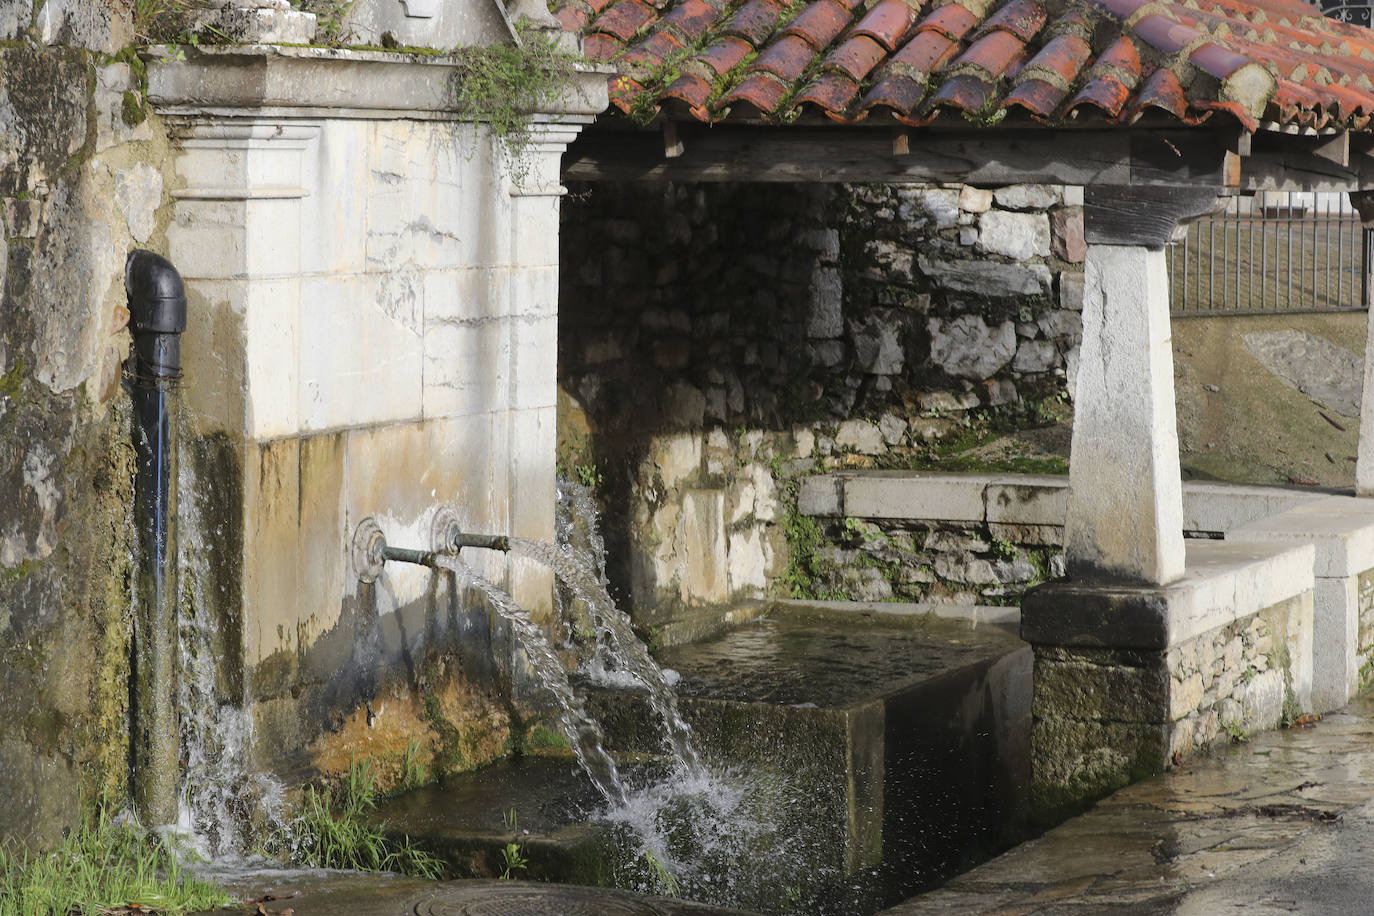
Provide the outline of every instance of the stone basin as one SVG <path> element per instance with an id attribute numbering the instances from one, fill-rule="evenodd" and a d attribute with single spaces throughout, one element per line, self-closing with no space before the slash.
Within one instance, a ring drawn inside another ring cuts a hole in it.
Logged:
<path id="1" fill-rule="evenodd" d="M 775 874 L 739 883 L 733 896 L 718 902 L 771 912 L 872 913 L 1010 846 L 1026 837 L 1031 653 L 1008 626 L 941 617 L 910 605 L 801 606 L 789 603 L 769 607 L 765 615 L 699 642 L 660 651 L 660 662 L 680 675 L 679 706 L 706 758 L 769 788 L 772 846 L 762 841 L 741 866 Z M 380 812 L 395 829 L 447 858 L 459 876 L 499 875 L 502 848 L 512 840 L 523 844 L 531 863 L 525 877 L 585 884 L 610 884 L 625 863 L 615 849 L 612 827 L 595 818 L 596 798 L 588 782 L 568 759 L 527 757 L 386 802 Z M 627 761 L 650 761 L 663 751 L 660 727 L 641 692 L 586 685 L 588 710 L 604 724 L 607 746 Z M 654 763 L 624 766 L 627 782 L 640 785 L 655 776 Z M 517 832 L 507 826 L 512 807 L 518 814 Z"/>

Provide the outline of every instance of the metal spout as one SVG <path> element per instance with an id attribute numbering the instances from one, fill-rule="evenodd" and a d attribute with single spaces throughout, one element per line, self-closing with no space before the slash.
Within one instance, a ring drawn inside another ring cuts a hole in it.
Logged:
<path id="1" fill-rule="evenodd" d="M 432 528 L 433 549 L 425 550 L 389 546 L 376 520 L 369 516 L 360 523 L 354 535 L 352 549 L 353 565 L 360 581 L 367 583 L 375 581 L 380 575 L 387 561 L 397 561 L 434 568 L 439 565 L 439 558 L 456 554 L 463 548 L 474 547 L 508 552 L 511 548 L 509 536 L 472 534 L 462 532 L 455 513 L 445 508 L 436 513 Z"/>

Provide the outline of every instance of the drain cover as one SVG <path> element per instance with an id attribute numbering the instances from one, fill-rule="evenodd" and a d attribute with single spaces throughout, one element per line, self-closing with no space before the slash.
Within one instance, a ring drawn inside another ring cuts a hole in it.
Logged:
<path id="1" fill-rule="evenodd" d="M 648 902 L 614 890 L 566 885 L 547 885 L 505 882 L 470 882 L 439 887 L 415 900 L 406 911 L 417 916 L 535 916 L 540 913 L 555 916 L 665 916 L 668 912 Z"/>

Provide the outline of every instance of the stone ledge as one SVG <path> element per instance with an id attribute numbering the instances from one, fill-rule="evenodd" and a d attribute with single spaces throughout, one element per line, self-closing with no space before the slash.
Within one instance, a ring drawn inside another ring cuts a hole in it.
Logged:
<path id="1" fill-rule="evenodd" d="M 236 45 L 181 49 L 154 47 L 147 50 L 148 97 L 161 114 L 198 115 L 229 112 L 278 110 L 285 116 L 376 118 L 403 113 L 451 120 L 459 110 L 449 85 L 464 69 L 455 56 L 271 45 Z M 608 106 L 607 77 L 614 69 L 601 65 L 581 64 L 559 103 L 540 113 L 555 115 L 570 124 L 587 123 Z M 185 54 L 185 60 L 174 59 L 177 52 Z"/>
<path id="2" fill-rule="evenodd" d="M 1070 582 L 1048 583 L 1030 591 L 1023 600 L 1021 638 L 1037 645 L 1094 646 L 1128 649 L 1163 650 L 1314 588 L 1312 545 L 1196 541 L 1187 543 L 1185 578 L 1169 586 L 1157 587 L 1108 585 Z"/>
<path id="3" fill-rule="evenodd" d="M 1242 526 L 1234 531 L 1236 538 L 1283 543 L 1312 543 L 1316 548 L 1315 575 L 1319 577 L 1341 578 L 1358 574 L 1374 566 L 1374 500 L 1342 496 L 1327 496 L 1294 507 L 1275 515 Z"/>
<path id="4" fill-rule="evenodd" d="M 845 471 L 803 478 L 799 507 L 803 514 L 817 516 L 850 516 L 864 518 L 1063 526 L 1067 505 L 1069 478 L 1049 475 L 973 474 L 909 471 Z M 1183 484 L 1184 528 L 1228 532 L 1301 507 L 1316 511 L 1315 506 L 1335 499 L 1358 505 L 1362 501 L 1323 490 L 1238 485 L 1209 482 L 1193 482 Z M 1374 500 L 1367 516 L 1374 526 Z"/>

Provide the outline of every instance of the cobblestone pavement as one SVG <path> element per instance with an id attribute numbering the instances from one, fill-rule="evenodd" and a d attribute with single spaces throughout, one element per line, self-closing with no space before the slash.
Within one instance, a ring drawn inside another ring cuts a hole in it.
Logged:
<path id="1" fill-rule="evenodd" d="M 1374 913 L 1374 696 L 1367 696 L 1309 726 L 1263 734 L 1207 758 L 1188 760 L 1172 771 L 1118 791 L 1091 810 L 926 894 L 884 912 L 886 916 L 940 913 L 1017 915 L 1106 913 L 1173 914 Z"/>

